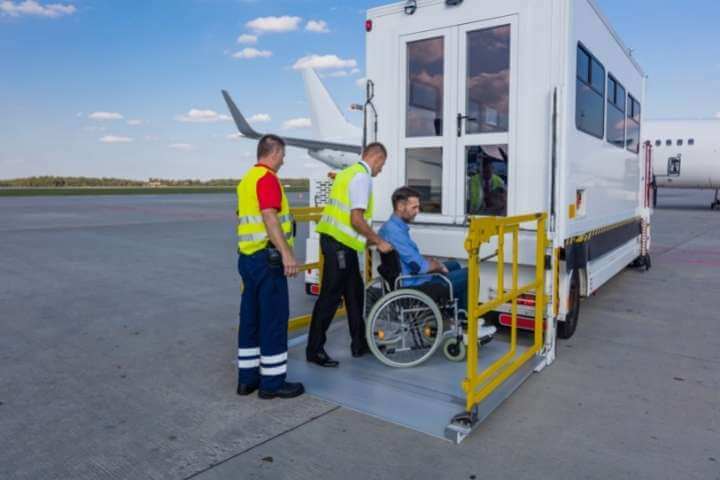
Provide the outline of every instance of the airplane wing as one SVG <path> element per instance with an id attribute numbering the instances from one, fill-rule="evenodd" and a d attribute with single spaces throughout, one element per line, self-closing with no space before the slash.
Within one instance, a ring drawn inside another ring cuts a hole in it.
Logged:
<path id="1" fill-rule="evenodd" d="M 311 150 L 309 151 L 330 150 L 359 154 L 361 154 L 362 147 L 358 145 L 331 142 L 306 139 L 302 139 L 282 136 L 283 140 L 285 141 L 286 145 Z M 244 136 L 251 139 L 257 139 L 261 138 L 263 134 L 253 129 L 241 113 L 226 90 L 222 90 L 222 94 L 229 109 L 232 117 L 240 133 Z"/>

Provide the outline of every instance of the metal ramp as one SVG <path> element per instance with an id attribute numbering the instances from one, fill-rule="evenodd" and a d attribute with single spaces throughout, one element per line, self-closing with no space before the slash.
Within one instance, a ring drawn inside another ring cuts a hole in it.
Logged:
<path id="1" fill-rule="evenodd" d="M 449 362 L 439 351 L 426 362 L 414 368 L 398 369 L 385 366 L 369 354 L 359 358 L 351 358 L 349 336 L 344 319 L 336 319 L 328 333 L 326 350 L 330 356 L 340 361 L 340 368 L 323 368 L 305 361 L 305 334 L 290 340 L 288 376 L 291 380 L 303 382 L 308 394 L 336 404 L 389 422 L 456 443 L 461 442 L 470 431 L 461 431 L 450 425 L 450 419 L 465 407 L 466 397 L 461 386 L 461 379 L 465 376 L 466 362 Z M 529 363 L 509 379 L 488 398 L 483 402 L 478 411 L 478 422 L 482 421 L 532 373 L 535 366 L 534 362 Z M 507 335 L 498 334 L 494 340 L 480 349 L 478 357 L 478 370 L 482 371 L 508 351 Z M 524 337 L 518 346 L 518 352 L 526 351 L 528 343 Z"/>

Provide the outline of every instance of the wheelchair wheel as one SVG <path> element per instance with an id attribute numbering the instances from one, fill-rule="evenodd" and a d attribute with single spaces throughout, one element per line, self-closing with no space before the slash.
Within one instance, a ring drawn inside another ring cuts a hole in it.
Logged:
<path id="1" fill-rule="evenodd" d="M 370 349 L 377 359 L 388 366 L 401 368 L 416 366 L 428 359 L 442 343 L 443 335 L 443 323 L 441 314 L 437 305 L 429 296 L 417 290 L 403 289 L 392 292 L 376 302 L 369 315 L 366 324 L 366 337 Z"/>
<path id="2" fill-rule="evenodd" d="M 462 337 L 458 338 L 454 337 L 449 337 L 444 340 L 443 346 L 443 353 L 448 360 L 454 362 L 460 362 L 466 359 L 466 347 L 462 339 Z"/>

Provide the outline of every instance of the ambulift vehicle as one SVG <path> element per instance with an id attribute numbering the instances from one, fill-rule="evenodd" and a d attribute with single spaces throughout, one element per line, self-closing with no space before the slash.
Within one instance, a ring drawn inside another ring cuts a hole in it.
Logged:
<path id="1" fill-rule="evenodd" d="M 571 338 L 578 325 L 581 297 L 588 297 L 629 265 L 650 267 L 651 145 L 640 146 L 645 74 L 593 0 L 508 0 L 501 2 L 449 0 L 411 0 L 370 9 L 366 19 L 367 92 L 364 110 L 363 146 L 376 139 L 386 145 L 390 157 L 381 175 L 374 179 L 375 212 L 372 225 L 377 228 L 392 215 L 391 193 L 404 184 L 420 192 L 423 209 L 410 233 L 424 255 L 456 259 L 468 266 L 468 319 L 464 327 L 452 298 L 432 298 L 420 290 L 406 291 L 389 273 L 378 272 L 378 252 L 365 252 L 366 273 L 382 297 L 367 318 L 376 357 L 387 364 L 416 365 L 406 370 L 403 382 L 430 367 L 430 356 L 448 329 L 450 336 L 468 338 L 463 387 L 465 409 L 444 425 L 444 436 L 458 443 L 531 374 L 554 362 L 557 338 Z M 431 346 L 398 361 L 389 354 L 404 326 L 396 320 L 403 310 L 422 319 L 412 333 Z M 414 419 L 393 417 L 383 403 L 371 411 L 372 398 L 351 396 L 342 399 L 354 408 L 408 425 Z M 508 335 L 497 335 L 479 357 L 479 318 L 509 327 Z M 420 385 L 404 401 L 430 406 L 443 414 L 456 405 L 429 394 L 422 398 Z M 308 244 L 308 271 L 322 266 L 313 223 Z M 325 203 L 328 181 L 311 181 L 311 201 L 318 207 Z M 322 147 L 328 156 L 332 143 L 306 143 L 309 149 Z M 291 328 L 300 328 L 310 321 L 307 315 L 291 323 Z M 320 217 L 317 211 L 303 216 L 312 223 Z M 319 281 L 309 283 L 308 292 L 317 293 Z M 325 381 L 315 387 L 332 396 Z M 428 374 L 422 384 L 438 378 Z M 345 375 L 336 381 L 351 381 Z M 445 361 L 449 373 L 453 364 Z"/>

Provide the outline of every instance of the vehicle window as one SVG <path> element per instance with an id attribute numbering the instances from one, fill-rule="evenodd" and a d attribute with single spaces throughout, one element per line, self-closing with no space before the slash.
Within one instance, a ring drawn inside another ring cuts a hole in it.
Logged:
<path id="1" fill-rule="evenodd" d="M 442 136 L 443 132 L 444 76 L 444 37 L 438 37 L 407 43 L 407 68 L 406 133 L 406 137 L 419 137 Z"/>
<path id="2" fill-rule="evenodd" d="M 576 87 L 576 126 L 579 130 L 601 139 L 604 137 L 605 117 L 605 69 L 583 46 L 578 45 L 578 57 Z"/>
<path id="3" fill-rule="evenodd" d="M 639 153 L 640 147 L 640 127 L 641 123 L 640 104 L 634 98 L 632 95 L 628 95 L 626 118 L 626 138 L 627 150 L 634 153 Z"/>
<path id="4" fill-rule="evenodd" d="M 688 145 L 691 146 L 695 144 L 695 140 L 693 138 L 689 138 L 691 139 L 688 139 Z"/>
<path id="5" fill-rule="evenodd" d="M 507 212 L 508 157 L 508 147 L 505 143 L 498 145 L 479 145 L 466 147 L 466 212 L 470 215 L 482 215 L 505 216 Z"/>
<path id="6" fill-rule="evenodd" d="M 612 75 L 608 75 L 607 106 L 606 133 L 607 142 L 621 148 L 625 147 L 625 133 L 626 128 L 625 121 L 625 90 Z"/>

